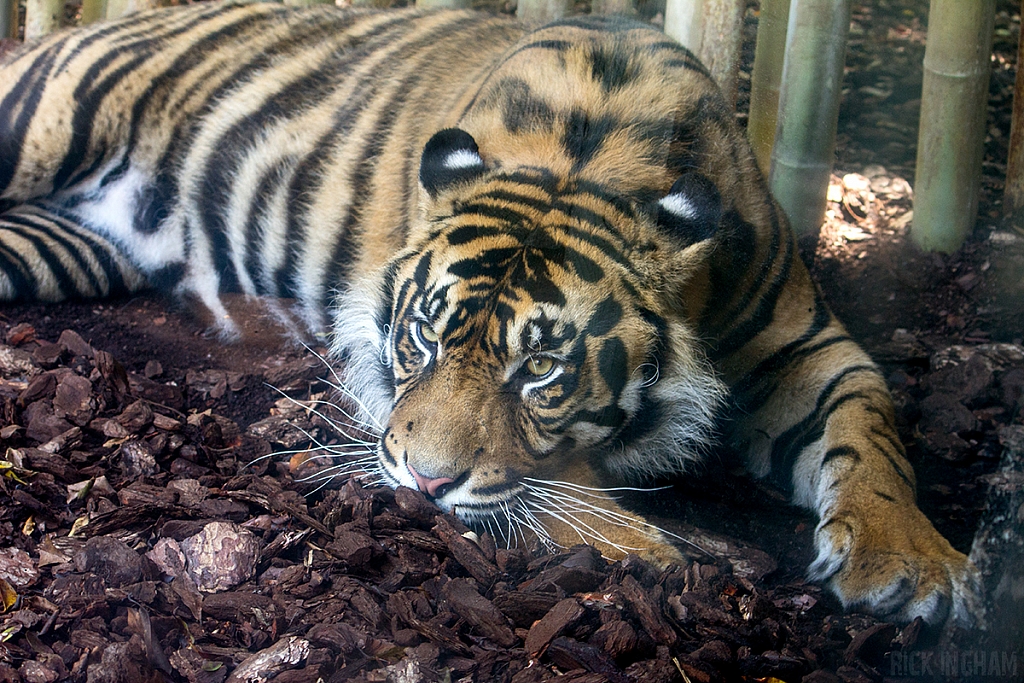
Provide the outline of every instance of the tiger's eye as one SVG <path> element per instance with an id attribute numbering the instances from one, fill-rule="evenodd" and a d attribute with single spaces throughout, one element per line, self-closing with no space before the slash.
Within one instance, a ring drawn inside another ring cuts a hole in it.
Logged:
<path id="1" fill-rule="evenodd" d="M 554 361 L 550 358 L 543 357 L 535 358 L 530 357 L 524 365 L 529 373 L 538 377 L 546 375 L 551 371 L 554 365 Z"/>
<path id="2" fill-rule="evenodd" d="M 435 330 L 434 330 L 423 321 L 418 324 L 420 336 L 426 341 L 430 343 L 435 344 L 439 341 L 439 337 Z"/>

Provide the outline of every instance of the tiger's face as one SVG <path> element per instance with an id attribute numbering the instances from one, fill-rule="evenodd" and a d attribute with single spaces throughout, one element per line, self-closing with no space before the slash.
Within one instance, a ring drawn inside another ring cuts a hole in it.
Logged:
<path id="1" fill-rule="evenodd" d="M 676 469 L 707 441 L 714 408 L 722 395 L 721 385 L 707 365 L 676 300 L 687 272 L 699 268 L 718 219 L 718 194 L 704 176 L 688 178 L 653 207 L 639 207 L 586 183 L 564 183 L 537 169 L 488 169 L 469 134 L 455 130 L 439 132 L 425 150 L 420 177 L 428 196 L 422 225 L 415 228 L 408 245 L 388 266 L 375 318 L 382 345 L 375 353 L 388 386 L 387 415 L 382 417 L 378 457 L 388 482 L 418 489 L 467 521 L 483 519 L 522 497 L 529 481 L 566 480 L 575 463 L 585 462 L 595 471 L 611 473 Z M 681 232 L 673 236 L 658 226 L 674 219 Z"/>

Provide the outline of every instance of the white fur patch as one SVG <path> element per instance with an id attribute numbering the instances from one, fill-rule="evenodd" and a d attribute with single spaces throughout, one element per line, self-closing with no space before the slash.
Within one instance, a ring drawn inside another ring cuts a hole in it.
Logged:
<path id="1" fill-rule="evenodd" d="M 484 162 L 479 155 L 467 149 L 461 149 L 453 152 L 447 156 L 444 162 L 445 168 L 452 169 L 475 168 L 473 167 L 483 166 Z"/>
<path id="2" fill-rule="evenodd" d="M 693 219 L 697 217 L 697 210 L 693 203 L 689 201 L 686 197 L 680 194 L 670 194 L 659 201 L 659 205 L 667 211 L 680 218 L 685 219 Z"/>
<path id="3" fill-rule="evenodd" d="M 375 317 L 379 299 L 383 297 L 380 280 L 379 276 L 360 280 L 352 283 L 337 296 L 332 309 L 333 316 L 331 354 L 335 358 L 346 358 L 343 381 L 370 420 L 382 427 L 386 425 L 393 406 L 393 398 L 390 393 L 388 384 L 390 373 L 390 328 L 383 330 L 378 329 Z"/>
<path id="4" fill-rule="evenodd" d="M 185 241 L 183 231 L 167 222 L 159 226 L 147 226 L 155 231 L 146 235 L 135 230 L 134 221 L 141 193 L 151 182 L 152 174 L 133 165 L 117 179 L 102 187 L 97 184 L 113 164 L 120 163 L 116 157 L 108 166 L 96 173 L 93 179 L 75 187 L 74 193 L 85 198 L 72 209 L 90 229 L 111 240 L 126 252 L 130 261 L 138 266 L 144 273 L 149 273 L 173 263 L 183 261 Z"/>

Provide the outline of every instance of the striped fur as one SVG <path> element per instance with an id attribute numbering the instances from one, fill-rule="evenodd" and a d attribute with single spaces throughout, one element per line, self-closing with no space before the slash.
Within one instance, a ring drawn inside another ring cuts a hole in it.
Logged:
<path id="1" fill-rule="evenodd" d="M 973 621 L 977 571 L 933 529 L 914 503 L 914 478 L 894 428 L 892 405 L 878 370 L 825 308 L 797 255 L 792 236 L 706 71 L 688 52 L 648 27 L 616 19 L 575 17 L 528 33 L 512 20 L 463 12 L 295 10 L 272 4 L 204 4 L 147 13 L 46 38 L 6 60 L 0 86 L 0 298 L 104 297 L 150 285 L 203 301 L 226 337 L 236 330 L 219 296 L 226 291 L 295 302 L 290 311 L 310 331 L 330 330 L 335 357 L 345 358 L 345 385 L 363 409 L 387 482 L 422 488 L 444 507 L 488 528 L 508 523 L 508 541 L 531 533 L 556 545 L 592 541 L 612 558 L 633 549 L 664 565 L 680 557 L 665 534 L 619 507 L 606 492 L 622 479 L 680 473 L 718 441 L 742 453 L 755 476 L 771 476 L 820 517 L 812 575 L 828 583 L 845 604 L 896 618 Z"/>

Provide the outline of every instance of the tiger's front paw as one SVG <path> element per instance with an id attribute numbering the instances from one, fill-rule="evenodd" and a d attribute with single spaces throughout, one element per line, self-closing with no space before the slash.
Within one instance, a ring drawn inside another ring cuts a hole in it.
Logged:
<path id="1" fill-rule="evenodd" d="M 882 618 L 908 622 L 919 616 L 930 625 L 941 625 L 948 621 L 965 628 L 984 625 L 980 573 L 965 555 L 955 550 L 915 506 L 907 506 L 891 517 L 861 516 L 853 512 L 839 512 L 822 521 L 816 532 L 817 556 L 808 571 L 811 580 L 826 581 L 846 609 L 858 609 Z"/>

